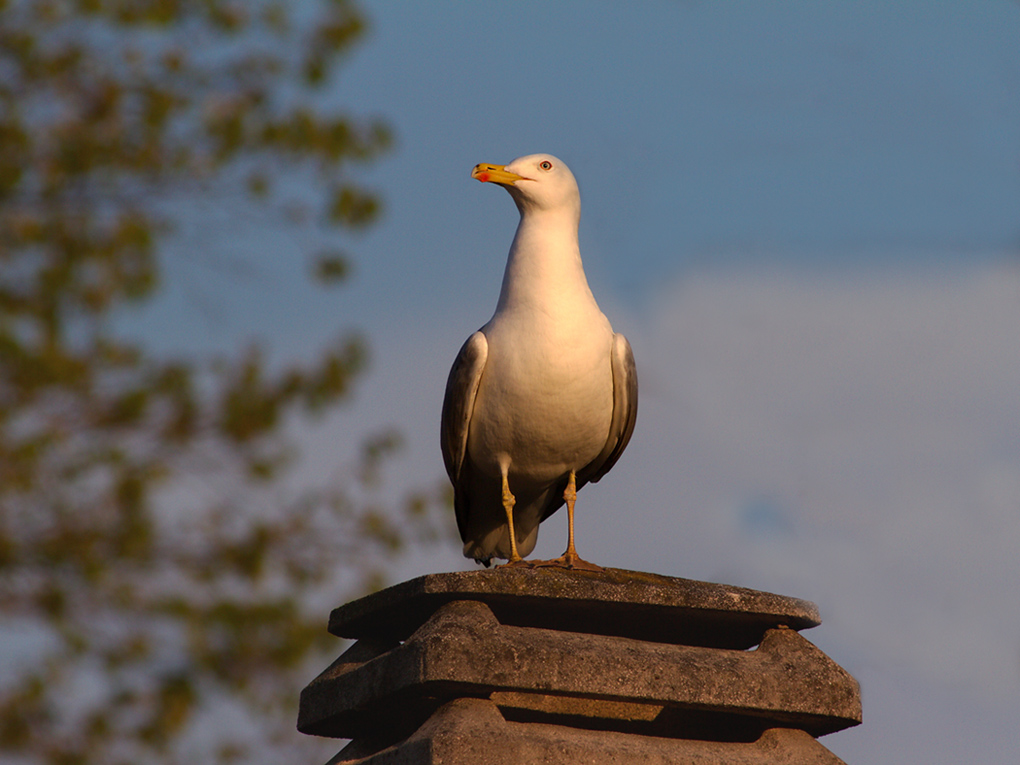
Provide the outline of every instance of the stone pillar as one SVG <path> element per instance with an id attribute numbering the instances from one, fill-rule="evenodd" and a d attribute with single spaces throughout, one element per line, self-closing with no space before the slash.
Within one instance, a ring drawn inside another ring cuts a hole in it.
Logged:
<path id="1" fill-rule="evenodd" d="M 813 603 L 741 588 L 612 569 L 599 573 L 551 568 L 506 568 L 420 577 L 345 605 L 330 614 L 329 632 L 357 641 L 301 693 L 298 729 L 306 734 L 353 739 L 330 763 L 353 765 L 470 765 L 526 763 L 698 763 L 841 763 L 816 737 L 861 723 L 859 684 L 798 632 L 820 623 Z"/>

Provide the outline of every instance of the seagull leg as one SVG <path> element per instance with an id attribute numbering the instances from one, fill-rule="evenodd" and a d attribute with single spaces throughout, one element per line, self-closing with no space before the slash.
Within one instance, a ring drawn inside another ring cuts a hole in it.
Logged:
<path id="1" fill-rule="evenodd" d="M 601 572 L 603 568 L 580 558 L 576 551 L 574 540 L 574 506 L 577 498 L 576 487 L 576 478 L 575 471 L 571 470 L 567 486 L 564 492 L 564 500 L 567 506 L 568 524 L 568 545 L 564 554 L 556 559 L 535 564 L 541 566 L 555 566 Z"/>
<path id="2" fill-rule="evenodd" d="M 580 560 L 576 552 L 574 537 L 574 508 L 577 496 L 576 491 L 576 480 L 575 471 L 572 470 L 569 477 L 568 484 L 564 492 L 564 499 L 567 507 L 568 521 L 568 545 L 563 557 L 567 561 L 571 563 L 576 559 Z"/>
<path id="3" fill-rule="evenodd" d="M 513 518 L 513 511 L 516 501 L 514 496 L 510 490 L 507 477 L 506 470 L 504 470 L 502 476 L 502 503 L 506 515 L 511 547 L 511 554 L 506 566 L 527 564 L 519 554 L 517 547 L 516 542 Z"/>

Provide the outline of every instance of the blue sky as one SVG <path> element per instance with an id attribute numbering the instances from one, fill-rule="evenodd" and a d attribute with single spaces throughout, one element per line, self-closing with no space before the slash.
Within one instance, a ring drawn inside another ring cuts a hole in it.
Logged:
<path id="1" fill-rule="evenodd" d="M 404 431 L 409 446 L 393 474 L 394 492 L 442 476 L 437 424 L 446 372 L 462 341 L 491 316 L 517 215 L 507 194 L 469 179 L 471 166 L 541 151 L 561 156 L 580 180 L 583 203 L 581 245 L 589 281 L 606 314 L 634 345 L 641 383 L 641 409 L 633 444 L 609 477 L 580 493 L 577 542 L 583 555 L 606 565 L 774 590 L 818 602 L 824 624 L 805 634 L 863 682 L 865 725 L 822 740 L 849 763 L 1013 762 L 1020 738 L 1020 393 L 1020 4 L 1009 2 L 712 2 L 398 3 L 362 2 L 372 24 L 369 38 L 344 67 L 331 98 L 356 114 L 378 114 L 394 125 L 398 146 L 364 176 L 387 201 L 384 219 L 366 235 L 337 241 L 355 254 L 355 278 L 338 293 L 311 288 L 303 278 L 308 249 L 252 222 L 223 229 L 215 212 L 194 212 L 191 239 L 227 253 L 256 252 L 250 279 L 208 278 L 192 262 L 171 264 L 165 297 L 135 325 L 170 348 L 233 347 L 240 338 L 260 337 L 282 357 L 306 357 L 343 329 L 360 328 L 371 343 L 374 362 L 351 407 L 320 427 L 302 430 L 308 476 L 327 471 L 354 452 L 358 435 L 392 425 Z M 470 566 L 453 551 L 409 559 L 397 577 Z M 561 553 L 564 524 L 557 515 L 542 527 L 537 556 Z M 194 301 L 204 290 L 215 320 Z"/>
<path id="2" fill-rule="evenodd" d="M 542 150 L 567 160 L 582 184 L 584 215 L 581 237 L 592 287 L 639 310 L 662 283 L 710 268 L 862 269 L 874 266 L 921 269 L 1016 257 L 1020 244 L 1020 66 L 1016 59 L 1020 6 L 1015 3 L 649 2 L 627 7 L 611 3 L 433 3 L 423 10 L 406 3 L 368 2 L 371 34 L 344 68 L 330 98 L 340 109 L 385 117 L 398 134 L 396 151 L 366 174 L 388 204 L 384 221 L 363 239 L 341 242 L 357 255 L 358 279 L 338 312 L 334 295 L 282 296 L 280 315 L 245 309 L 252 301 L 242 294 L 224 315 L 239 322 L 231 335 L 288 329 L 300 338 L 326 315 L 367 327 L 382 290 L 411 310 L 441 311 L 447 297 L 421 285 L 460 279 L 499 284 L 504 243 L 517 223 L 515 213 L 493 189 L 479 190 L 467 173 L 477 161 L 503 161 Z M 302 288 L 292 261 L 308 257 L 299 244 L 281 240 L 264 264 L 265 283 Z M 223 233 L 222 248 L 250 251 L 274 235 L 255 223 Z M 223 229 L 223 222 L 207 211 L 197 210 L 203 245 Z M 490 296 L 478 290 L 479 310 Z"/>
<path id="3" fill-rule="evenodd" d="M 338 93 L 396 120 L 401 137 L 400 161 L 428 174 L 428 184 L 459 180 L 463 193 L 474 194 L 453 159 L 547 151 L 562 155 L 582 179 L 588 239 L 608 237 L 628 254 L 601 267 L 633 293 L 692 267 L 757 260 L 857 264 L 862 258 L 913 257 L 923 261 L 1016 246 L 1020 183 L 1016 128 L 1020 123 L 1020 74 L 1015 57 L 1020 11 L 1013 3 L 675 3 L 630 5 L 592 4 L 489 4 L 442 5 L 417 15 L 400 4 L 369 5 L 376 34 L 348 72 L 352 87 Z M 414 199 L 425 190 L 412 182 L 403 190 Z"/>

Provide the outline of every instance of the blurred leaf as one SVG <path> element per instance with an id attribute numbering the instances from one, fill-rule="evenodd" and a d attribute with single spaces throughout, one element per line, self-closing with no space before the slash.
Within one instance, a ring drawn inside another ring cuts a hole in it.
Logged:
<path id="1" fill-rule="evenodd" d="M 253 173 L 248 180 L 248 188 L 250 193 L 257 198 L 264 198 L 269 194 L 270 183 L 268 177 L 261 173 Z"/>
<path id="2" fill-rule="evenodd" d="M 366 226 L 374 221 L 379 213 L 379 202 L 374 195 L 362 192 L 350 186 L 343 186 L 334 190 L 329 210 L 329 217 L 332 222 L 342 224 L 356 228 Z"/>
<path id="3" fill-rule="evenodd" d="M 322 283 L 329 285 L 335 284 L 345 280 L 349 277 L 351 268 L 349 261 L 343 254 L 329 252 L 319 254 L 315 264 L 314 275 L 316 279 Z"/>

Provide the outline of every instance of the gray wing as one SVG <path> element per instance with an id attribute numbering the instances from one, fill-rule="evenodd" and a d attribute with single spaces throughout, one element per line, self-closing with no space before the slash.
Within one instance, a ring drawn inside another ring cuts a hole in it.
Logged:
<path id="1" fill-rule="evenodd" d="M 475 331 L 461 348 L 451 369 L 446 388 L 442 410 L 441 429 L 441 447 L 446 470 L 456 490 L 466 456 L 469 427 L 476 397 L 487 357 L 488 346 L 485 336 L 481 331 Z"/>
<path id="2" fill-rule="evenodd" d="M 638 397 L 638 385 L 635 361 L 630 344 L 622 334 L 615 333 L 611 355 L 612 361 L 613 393 L 614 405 L 608 440 L 599 456 L 587 468 L 585 472 L 592 471 L 590 481 L 597 482 L 614 466 L 629 442 L 636 424 Z"/>

